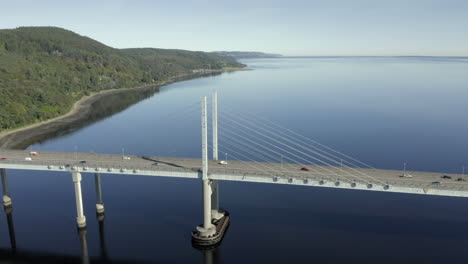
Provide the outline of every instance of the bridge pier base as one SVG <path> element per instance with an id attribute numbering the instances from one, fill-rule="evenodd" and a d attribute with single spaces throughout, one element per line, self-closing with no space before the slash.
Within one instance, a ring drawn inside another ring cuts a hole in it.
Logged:
<path id="1" fill-rule="evenodd" d="M 3 198 L 2 196 L 3 203 L 5 207 L 11 207 L 12 205 L 12 201 L 8 190 L 7 179 L 6 169 L 2 168 L 0 171 L 2 184 Z"/>
<path id="2" fill-rule="evenodd" d="M 75 193 L 77 212 L 77 224 L 80 229 L 86 228 L 86 217 L 84 216 L 83 207 L 82 197 L 81 186 L 82 175 L 78 172 L 73 172 L 72 175 L 73 180 L 75 189 Z"/>
<path id="3" fill-rule="evenodd" d="M 97 173 L 95 175 L 95 179 L 96 197 L 96 211 L 98 215 L 104 214 L 104 204 L 102 199 L 101 180 L 100 175 L 101 174 Z"/>
<path id="4" fill-rule="evenodd" d="M 216 182 L 213 187 L 213 181 L 209 179 L 203 179 L 203 203 L 204 221 L 202 226 L 197 226 L 197 231 L 192 232 L 192 242 L 193 246 L 200 249 L 209 248 L 219 244 L 222 240 L 230 222 L 229 213 L 227 212 L 220 213 L 217 209 L 215 214 L 221 214 L 218 220 L 212 215 L 213 211 L 212 203 L 212 199 L 217 200 L 212 188 L 216 188 Z"/>

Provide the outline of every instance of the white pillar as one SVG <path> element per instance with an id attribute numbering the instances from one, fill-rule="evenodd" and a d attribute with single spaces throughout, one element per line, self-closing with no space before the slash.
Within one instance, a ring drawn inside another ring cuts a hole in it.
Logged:
<path id="1" fill-rule="evenodd" d="M 212 193 L 210 180 L 208 178 L 208 151 L 207 140 L 208 142 L 207 133 L 207 126 L 206 103 L 206 97 L 202 97 L 202 173 L 203 203 L 203 227 L 196 227 L 202 236 L 208 236 L 213 235 L 216 231 L 214 226 L 211 221 L 211 195 Z"/>
<path id="2" fill-rule="evenodd" d="M 208 138 L 207 123 L 206 102 L 206 97 L 202 97 L 202 170 L 203 176 L 202 174 L 202 179 L 208 179 Z"/>
<path id="3" fill-rule="evenodd" d="M 212 95 L 212 119 L 213 147 L 213 160 L 218 160 L 218 139 L 217 116 L 217 93 L 215 90 Z"/>
<path id="4" fill-rule="evenodd" d="M 218 126 L 217 122 L 218 118 L 217 103 L 217 93 L 215 90 L 212 95 L 212 122 L 213 144 L 213 160 L 218 161 Z M 219 184 L 218 180 L 213 180 L 211 185 L 212 189 L 211 204 L 211 208 L 212 218 L 217 220 L 223 217 L 225 215 L 219 211 Z"/>
<path id="5" fill-rule="evenodd" d="M 73 180 L 75 189 L 75 193 L 77 212 L 77 223 L 79 228 L 83 228 L 86 227 L 86 219 L 84 215 L 83 208 L 82 198 L 81 187 L 81 181 L 82 177 L 80 173 L 78 172 L 73 172 L 72 175 Z"/>
<path id="6" fill-rule="evenodd" d="M 3 203 L 5 207 L 9 207 L 12 206 L 12 202 L 8 189 L 7 180 L 6 169 L 2 168 L 0 171 L 2 184 L 3 198 L 2 196 Z"/>

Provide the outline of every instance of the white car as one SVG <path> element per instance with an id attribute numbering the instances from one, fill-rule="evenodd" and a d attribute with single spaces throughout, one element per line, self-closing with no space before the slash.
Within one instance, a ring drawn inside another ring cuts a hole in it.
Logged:
<path id="1" fill-rule="evenodd" d="M 129 160 L 132 159 L 128 156 L 123 156 L 123 160 Z"/>
<path id="2" fill-rule="evenodd" d="M 32 161 L 32 158 L 30 157 L 26 157 L 25 160 L 28 161 Z"/>
<path id="3" fill-rule="evenodd" d="M 222 160 L 218 162 L 220 163 L 219 164 L 223 165 L 227 165 L 227 161 Z"/>

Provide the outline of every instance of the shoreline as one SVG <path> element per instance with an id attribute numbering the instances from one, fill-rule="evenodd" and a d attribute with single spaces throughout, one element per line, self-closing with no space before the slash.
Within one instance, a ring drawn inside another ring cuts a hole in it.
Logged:
<path id="1" fill-rule="evenodd" d="M 172 77 L 167 80 L 162 81 L 135 87 L 125 88 L 117 88 L 96 92 L 89 95 L 83 96 L 80 100 L 76 101 L 68 112 L 54 118 L 6 131 L 0 132 L 0 149 L 18 149 L 18 146 L 31 139 L 48 133 L 57 132 L 62 128 L 65 123 L 75 122 L 86 119 L 91 111 L 91 105 L 104 97 L 115 94 L 131 91 L 143 90 L 153 88 L 157 88 L 180 81 L 188 80 L 184 78 L 189 78 L 201 77 L 208 74 L 249 70 L 244 68 L 232 68 L 234 69 L 211 70 L 207 70 L 200 72 L 180 74 Z"/>

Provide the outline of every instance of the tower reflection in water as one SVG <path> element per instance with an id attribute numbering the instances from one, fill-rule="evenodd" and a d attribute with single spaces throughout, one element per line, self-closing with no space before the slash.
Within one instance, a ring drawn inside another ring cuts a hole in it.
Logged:
<path id="1" fill-rule="evenodd" d="M 4 209 L 7 217 L 7 221 L 8 225 L 10 242 L 11 249 L 11 253 L 14 254 L 16 253 L 16 238 L 14 229 L 13 214 L 13 207 L 11 206 L 5 206 Z"/>
<path id="2" fill-rule="evenodd" d="M 78 233 L 81 249 L 81 258 L 72 256 L 56 255 L 54 256 L 49 254 L 30 252 L 17 252 L 16 238 L 15 233 L 13 217 L 13 207 L 9 206 L 4 208 L 6 214 L 8 226 L 10 242 L 10 250 L 0 249 L 0 260 L 10 260 L 14 262 L 18 261 L 21 263 L 80 263 L 84 264 L 95 263 L 125 263 L 125 261 L 122 262 L 118 261 L 110 261 L 107 250 L 105 232 L 105 218 L 104 214 L 98 214 L 97 217 L 99 228 L 100 256 L 96 258 L 90 259 L 87 240 L 87 229 L 78 229 Z M 202 248 L 196 247 L 203 255 L 203 264 L 219 264 L 220 262 L 219 258 L 220 254 L 219 244 L 208 248 Z"/>
<path id="3" fill-rule="evenodd" d="M 219 260 L 219 248 L 216 248 L 212 249 L 202 250 L 204 257 L 204 264 L 216 264 L 220 263 Z"/>
<path id="4" fill-rule="evenodd" d="M 193 248 L 194 248 L 199 251 L 203 254 L 203 263 L 206 264 L 219 264 L 221 263 L 220 258 L 220 249 L 221 243 L 218 243 L 218 244 L 207 247 L 203 247 L 197 246 L 192 244 Z"/>
<path id="5" fill-rule="evenodd" d="M 91 260 L 90 261 L 87 239 L 87 229 L 78 229 L 78 233 L 81 249 L 81 256 L 69 256 L 57 254 L 55 255 L 47 253 L 28 251 L 21 251 L 17 252 L 16 238 L 15 233 L 13 217 L 13 206 L 8 206 L 3 208 L 6 214 L 10 241 L 10 249 L 0 249 L 0 261 L 7 260 L 13 263 L 19 262 L 20 263 L 80 263 L 84 264 L 93 263 L 110 263 L 108 256 L 105 239 L 104 220 L 105 218 L 103 214 L 98 215 L 97 218 L 99 226 L 100 256 Z"/>
<path id="6" fill-rule="evenodd" d="M 105 222 L 104 224 L 105 217 L 104 213 L 97 213 L 97 217 L 99 228 L 100 253 L 99 259 L 93 260 L 93 263 L 110 263 L 108 256 L 105 237 Z M 89 252 L 88 254 L 87 235 L 87 229 L 78 228 L 78 231 L 81 245 L 81 249 L 82 263 L 86 264 L 90 263 Z"/>

